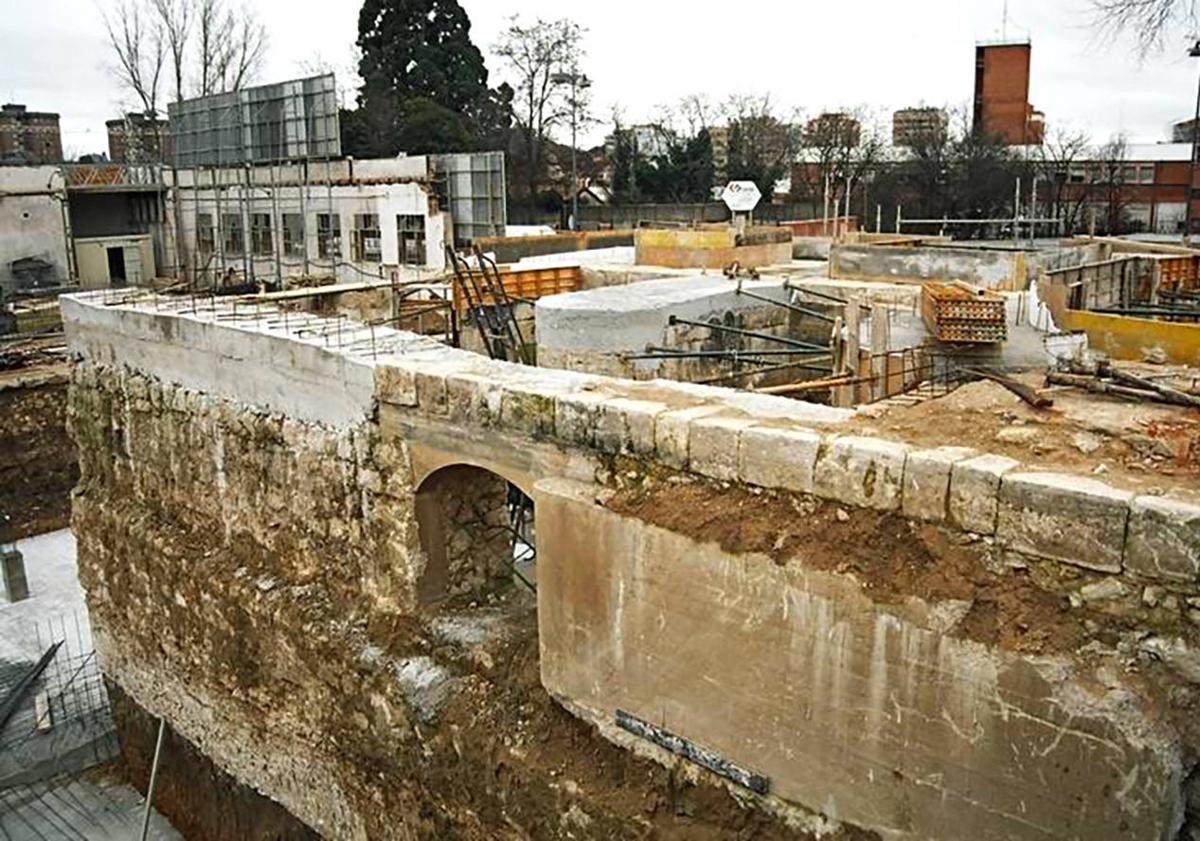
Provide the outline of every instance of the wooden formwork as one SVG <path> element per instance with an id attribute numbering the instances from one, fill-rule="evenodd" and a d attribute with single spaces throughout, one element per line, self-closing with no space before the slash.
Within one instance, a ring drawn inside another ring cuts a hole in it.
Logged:
<path id="1" fill-rule="evenodd" d="M 922 314 L 927 327 L 939 341 L 950 342 L 990 343 L 1004 341 L 1007 337 L 1007 324 L 1005 302 L 1001 295 L 959 282 L 927 282 L 923 284 L 922 303 Z"/>
<path id="2" fill-rule="evenodd" d="M 504 267 L 498 271 L 507 296 L 515 300 L 533 300 L 550 295 L 575 291 L 580 288 L 582 280 L 580 266 L 519 269 Z M 460 287 L 456 282 L 453 286 L 453 306 L 458 313 L 468 310 L 468 303 Z M 484 292 L 481 303 L 486 307 L 494 303 L 491 296 Z M 478 279 L 478 270 L 472 270 L 472 274 Z M 481 290 L 484 284 L 479 283 Z"/>
<path id="3" fill-rule="evenodd" d="M 1172 291 L 1194 291 L 1200 289 L 1200 282 L 1197 264 L 1200 258 L 1189 255 L 1180 256 L 1161 256 L 1156 259 L 1159 274 L 1157 288 Z"/>

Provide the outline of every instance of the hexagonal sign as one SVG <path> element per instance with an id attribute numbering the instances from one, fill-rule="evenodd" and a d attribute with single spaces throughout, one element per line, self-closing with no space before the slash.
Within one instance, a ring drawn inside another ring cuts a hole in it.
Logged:
<path id="1" fill-rule="evenodd" d="M 747 180 L 729 182 L 721 193 L 721 198 L 731 212 L 740 213 L 748 213 L 756 207 L 761 198 L 761 193 L 755 182 Z"/>

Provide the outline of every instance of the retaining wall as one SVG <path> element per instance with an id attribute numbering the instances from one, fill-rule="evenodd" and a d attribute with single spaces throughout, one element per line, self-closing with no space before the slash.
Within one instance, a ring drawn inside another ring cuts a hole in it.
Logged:
<path id="1" fill-rule="evenodd" d="M 897 838 L 1169 838 L 1180 827 L 1197 744 L 1186 709 L 1198 700 L 1193 600 L 1200 594 L 1200 508 L 1177 499 L 1129 493 L 1092 479 L 1031 472 L 1015 462 L 965 450 L 926 450 L 838 431 L 850 413 L 771 397 L 660 381 L 641 383 L 494 362 L 405 333 L 356 331 L 336 338 L 330 321 L 186 300 L 85 295 L 63 298 L 74 371 L 71 420 L 84 465 L 74 516 L 85 586 L 105 670 L 142 708 L 159 715 L 233 777 L 260 790 L 330 838 L 405 837 L 426 768 L 444 752 L 474 764 L 475 746 L 420 742 L 429 696 L 412 683 L 412 652 L 392 651 L 379 631 L 419 619 L 417 586 L 428 559 L 420 550 L 417 493 L 442 468 L 461 463 L 492 470 L 532 495 L 537 511 L 541 681 L 563 704 L 611 736 L 618 705 L 769 778 L 771 792 L 752 801 L 767 811 L 802 807 Z M 1087 646 L 1036 655 L 975 639 L 958 625 L 983 603 L 878 592 L 833 559 L 748 553 L 614 512 L 603 499 L 630 476 L 670 476 L 669 483 L 725 483 L 729 493 L 779 496 L 799 520 L 835 505 L 848 519 L 880 517 L 906 541 L 946 540 L 974 546 L 1010 576 L 1015 566 L 1067 607 L 1069 597 L 1104 606 Z"/>

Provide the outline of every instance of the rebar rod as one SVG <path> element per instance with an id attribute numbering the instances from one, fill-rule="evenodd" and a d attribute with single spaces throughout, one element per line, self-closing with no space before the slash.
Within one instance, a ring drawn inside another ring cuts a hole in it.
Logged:
<path id="1" fill-rule="evenodd" d="M 828 352 L 828 347 L 811 343 L 733 327 L 720 324 L 690 320 L 671 315 L 668 320 L 668 326 L 680 324 L 705 328 L 720 332 L 779 343 L 787 346 Z"/>
<path id="2" fill-rule="evenodd" d="M 835 318 L 822 313 L 787 302 L 777 300 L 745 290 L 739 285 L 735 293 L 760 301 L 784 308 L 792 312 L 802 315 L 810 316 L 831 324 L 835 322 Z"/>

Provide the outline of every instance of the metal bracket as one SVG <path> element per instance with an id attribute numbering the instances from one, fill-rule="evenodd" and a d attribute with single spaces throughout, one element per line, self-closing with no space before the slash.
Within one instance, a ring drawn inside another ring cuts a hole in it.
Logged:
<path id="1" fill-rule="evenodd" d="M 623 710 L 617 709 L 615 713 L 615 722 L 621 729 L 652 742 L 671 752 L 705 768 L 730 781 L 761 795 L 767 794 L 770 786 L 769 779 L 762 775 L 754 773 L 723 757 L 686 739 Z"/>

